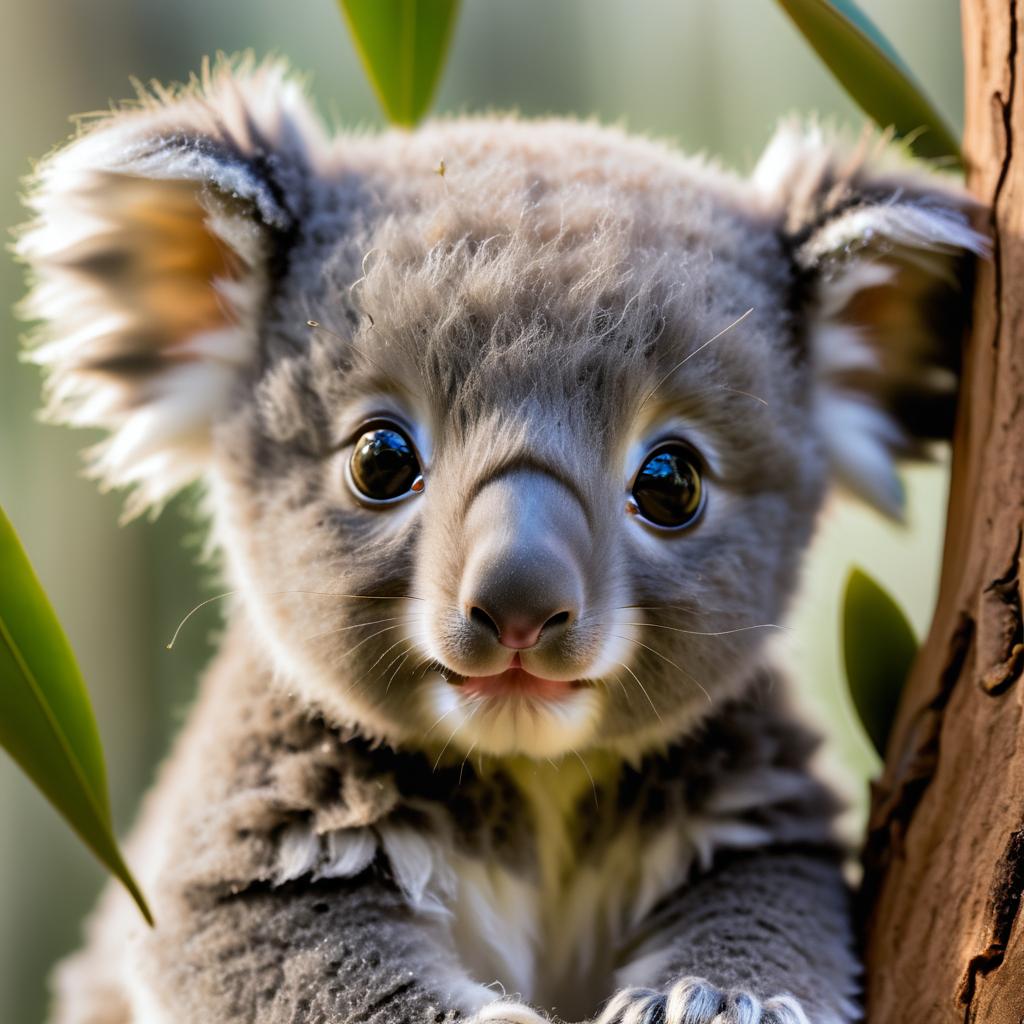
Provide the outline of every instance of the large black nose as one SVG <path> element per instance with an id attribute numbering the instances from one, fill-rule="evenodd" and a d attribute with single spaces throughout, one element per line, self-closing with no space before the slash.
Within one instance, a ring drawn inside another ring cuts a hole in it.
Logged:
<path id="1" fill-rule="evenodd" d="M 478 593 L 475 598 L 479 603 L 472 605 L 469 610 L 469 615 L 472 620 L 494 634 L 500 644 L 514 650 L 524 650 L 536 645 L 543 631 L 549 631 L 570 623 L 579 612 L 575 606 L 563 607 L 551 614 L 547 614 L 547 608 L 559 604 L 572 605 L 574 595 L 565 595 L 565 600 L 554 599 L 558 596 L 546 593 L 539 586 L 535 591 L 527 593 L 526 599 L 517 599 L 503 593 L 492 594 Z"/>
<path id="2" fill-rule="evenodd" d="M 465 525 L 468 553 L 460 589 L 461 609 L 477 627 L 507 648 L 518 650 L 534 647 L 543 637 L 564 629 L 581 615 L 584 597 L 582 564 L 590 536 L 582 506 L 566 487 L 541 472 L 517 470 L 490 482 L 480 491 L 469 508 Z"/>

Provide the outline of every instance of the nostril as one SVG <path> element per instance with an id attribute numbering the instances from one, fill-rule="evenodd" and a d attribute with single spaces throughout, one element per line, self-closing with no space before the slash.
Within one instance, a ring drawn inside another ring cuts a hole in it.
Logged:
<path id="1" fill-rule="evenodd" d="M 557 629 L 569 623 L 573 617 L 572 609 L 564 609 L 543 619 L 540 615 L 534 616 L 529 614 L 508 612 L 496 615 L 487 611 L 480 605 L 471 605 L 467 611 L 467 616 L 474 625 L 490 634 L 500 645 L 513 650 L 523 650 L 536 646 L 545 630 Z"/>
<path id="2" fill-rule="evenodd" d="M 547 619 L 542 627 L 542 631 L 566 624 L 570 621 L 571 616 L 569 610 L 563 610 L 551 616 Z"/>
<path id="3" fill-rule="evenodd" d="M 469 615 L 471 620 L 494 634 L 495 638 L 500 638 L 500 629 L 493 619 L 484 610 L 478 606 L 473 606 L 470 610 Z"/>

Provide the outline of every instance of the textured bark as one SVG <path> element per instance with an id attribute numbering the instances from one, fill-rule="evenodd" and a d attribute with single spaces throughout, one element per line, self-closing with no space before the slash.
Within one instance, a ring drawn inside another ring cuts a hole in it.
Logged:
<path id="1" fill-rule="evenodd" d="M 971 189 L 992 212 L 994 260 L 978 269 L 973 328 L 966 350 L 940 596 L 930 634 L 911 675 L 894 730 L 883 775 L 875 789 L 865 861 L 867 993 L 869 1024 L 943 1024 L 947 1022 L 1024 1023 L 1024 682 L 1024 629 L 1021 617 L 1021 565 L 1024 498 L 1024 112 L 1021 23 L 1017 0 L 963 0 L 968 178 Z"/>

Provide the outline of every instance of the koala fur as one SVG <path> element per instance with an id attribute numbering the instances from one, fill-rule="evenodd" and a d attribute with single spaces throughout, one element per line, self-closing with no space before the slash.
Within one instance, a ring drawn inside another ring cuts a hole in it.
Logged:
<path id="1" fill-rule="evenodd" d="M 87 946 L 58 969 L 53 1019 L 61 1024 L 398 1022 L 586 1020 L 607 1024 L 839 1024 L 857 1019 L 857 969 L 832 796 L 808 769 L 817 742 L 791 711 L 767 641 L 784 613 L 827 486 L 837 479 L 892 515 L 900 505 L 896 460 L 949 433 L 969 256 L 985 252 L 964 194 L 877 141 L 847 146 L 812 126 L 783 125 L 749 179 L 643 139 L 582 122 L 491 117 L 432 122 L 415 131 L 327 136 L 281 64 L 224 63 L 181 90 L 158 89 L 92 124 L 39 165 L 27 200 L 35 215 L 18 245 L 34 276 L 25 312 L 43 322 L 30 354 L 46 369 L 49 414 L 110 433 L 88 458 L 103 485 L 129 488 L 128 514 L 157 508 L 184 485 L 201 480 L 233 597 L 222 647 L 128 845 L 159 922 L 148 932 L 118 889 L 108 889 L 90 923 Z M 669 437 L 700 453 L 703 505 L 692 527 L 661 531 L 629 504 L 639 465 Z M 408 432 L 423 474 L 400 502 L 370 507 L 354 495 L 351 462 L 361 424 L 383 418 Z M 506 642 L 526 612 L 543 624 L 526 644 Z M 494 692 L 495 679 L 519 680 L 520 693 Z"/>

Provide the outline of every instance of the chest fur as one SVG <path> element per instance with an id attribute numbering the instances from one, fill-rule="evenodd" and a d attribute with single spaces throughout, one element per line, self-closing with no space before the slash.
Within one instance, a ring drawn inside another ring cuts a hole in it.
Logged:
<path id="1" fill-rule="evenodd" d="M 680 815 L 656 823 L 646 819 L 639 808 L 623 815 L 617 799 L 610 765 L 580 765 L 553 770 L 533 764 L 514 774 L 528 810 L 520 824 L 531 832 L 526 848 L 533 854 L 520 866 L 460 851 L 451 856 L 452 889 L 448 924 L 456 951 L 477 979 L 531 1002 L 555 1007 L 564 1019 L 574 1019 L 613 987 L 614 976 L 649 911 L 662 897 L 683 883 L 698 855 L 701 839 L 691 831 L 698 824 Z"/>
<path id="2" fill-rule="evenodd" d="M 749 849 L 775 843 L 830 843 L 834 800 L 806 771 L 804 761 L 812 746 L 794 724 L 740 707 L 693 739 L 632 765 L 615 758 L 512 763 L 478 768 L 457 763 L 441 768 L 429 760 L 339 742 L 314 746 L 341 780 L 338 786 L 311 789 L 308 804 L 274 840 L 274 866 L 259 869 L 276 882 L 357 876 L 372 869 L 386 871 L 434 940 L 440 939 L 469 982 L 553 1008 L 563 1019 L 580 1019 L 620 984 L 644 984 L 657 944 L 649 933 L 653 909 L 694 875 L 710 867 L 716 851 Z M 302 778 L 320 779 L 323 773 L 303 771 Z M 285 779 L 283 767 L 275 762 L 275 777 Z"/>

